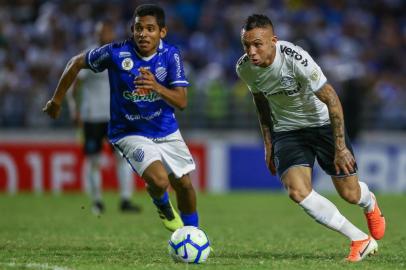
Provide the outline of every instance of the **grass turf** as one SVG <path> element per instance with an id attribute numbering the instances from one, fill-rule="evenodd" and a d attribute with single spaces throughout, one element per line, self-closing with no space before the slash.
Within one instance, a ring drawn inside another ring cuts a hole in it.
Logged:
<path id="1" fill-rule="evenodd" d="M 337 233 L 326 229 L 312 220 L 283 193 L 246 193 L 241 192 L 222 195 L 199 194 L 198 198 L 201 226 L 210 237 L 214 251 L 205 265 L 189 265 L 173 263 L 167 252 L 167 242 L 171 234 L 163 228 L 150 200 L 144 193 L 135 194 L 134 200 L 143 206 L 144 210 L 140 215 L 123 214 L 118 211 L 118 195 L 111 193 L 104 194 L 107 211 L 100 218 L 91 214 L 88 197 L 81 194 L 66 194 L 62 196 L 22 194 L 14 196 L 0 194 L 0 269 L 140 269 L 330 269 L 406 269 L 406 218 L 405 213 L 406 195 L 387 195 L 377 196 L 387 220 L 388 226 L 385 238 L 379 242 L 379 252 L 377 256 L 370 257 L 361 263 L 351 264 L 342 261 L 349 251 L 349 241 Z M 356 225 L 367 231 L 365 220 L 360 209 L 344 202 L 336 196 L 327 196 L 338 206 L 342 213 Z"/>

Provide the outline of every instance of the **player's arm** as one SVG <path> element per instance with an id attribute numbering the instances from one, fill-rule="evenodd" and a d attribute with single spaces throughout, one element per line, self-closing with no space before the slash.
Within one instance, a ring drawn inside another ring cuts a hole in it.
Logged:
<path id="1" fill-rule="evenodd" d="M 267 166 L 273 176 L 276 174 L 276 170 L 275 166 L 273 162 L 272 147 L 272 138 L 271 140 L 272 126 L 271 112 L 269 102 L 262 92 L 258 92 L 256 93 L 252 93 L 255 106 L 256 106 L 258 116 L 261 130 L 263 137 L 265 149 L 265 158 Z"/>
<path id="2" fill-rule="evenodd" d="M 44 112 L 47 113 L 50 117 L 55 119 L 59 116 L 61 108 L 61 104 L 66 93 L 69 88 L 72 84 L 76 78 L 80 70 L 87 67 L 85 60 L 85 53 L 80 54 L 75 56 L 68 62 L 55 90 L 53 97 L 48 101 L 43 109 Z"/>
<path id="3" fill-rule="evenodd" d="M 80 90 L 81 81 L 78 76 L 74 81 L 70 90 L 67 91 L 67 101 L 71 117 L 74 122 L 77 126 L 80 126 L 81 124 L 79 108 L 79 98 L 78 98 Z"/>
<path id="4" fill-rule="evenodd" d="M 178 109 L 182 110 L 186 108 L 187 104 L 187 87 L 180 87 L 180 86 L 169 89 L 157 82 L 154 75 L 148 70 L 140 67 L 140 76 L 135 78 L 134 82 L 137 88 L 156 92 L 167 102 L 171 105 Z"/>
<path id="5" fill-rule="evenodd" d="M 328 110 L 334 137 L 335 147 L 335 165 L 337 175 L 341 170 L 347 175 L 354 171 L 355 161 L 354 157 L 348 149 L 345 142 L 345 132 L 343 112 L 342 108 L 341 103 L 334 89 L 330 84 L 326 83 L 321 89 L 315 92 L 315 94 L 321 101 L 327 105 Z"/>

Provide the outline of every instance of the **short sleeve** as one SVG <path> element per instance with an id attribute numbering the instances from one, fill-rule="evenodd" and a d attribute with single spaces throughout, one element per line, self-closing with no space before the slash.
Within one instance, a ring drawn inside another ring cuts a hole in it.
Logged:
<path id="1" fill-rule="evenodd" d="M 255 93 L 260 92 L 260 91 L 256 85 L 255 80 L 253 82 L 253 76 L 251 75 L 247 65 L 248 57 L 247 58 L 244 54 L 238 61 L 236 65 L 236 71 L 237 75 L 247 86 L 250 92 Z"/>
<path id="2" fill-rule="evenodd" d="M 189 86 L 189 83 L 186 78 L 183 66 L 183 62 L 180 53 L 178 49 L 175 48 L 170 51 L 169 55 L 168 68 L 168 82 L 170 87 L 185 87 Z"/>
<path id="3" fill-rule="evenodd" d="M 86 53 L 86 63 L 87 65 L 92 71 L 97 72 L 101 72 L 108 68 L 112 61 L 111 52 L 111 45 L 109 44 L 104 45 L 104 46 L 90 50 Z"/>
<path id="4" fill-rule="evenodd" d="M 315 92 L 321 89 L 323 85 L 327 82 L 327 79 L 323 73 L 321 69 L 317 64 L 307 52 L 302 49 L 299 53 L 303 58 L 299 61 L 294 61 L 294 74 L 297 76 L 298 80 L 308 85 L 311 90 Z"/>

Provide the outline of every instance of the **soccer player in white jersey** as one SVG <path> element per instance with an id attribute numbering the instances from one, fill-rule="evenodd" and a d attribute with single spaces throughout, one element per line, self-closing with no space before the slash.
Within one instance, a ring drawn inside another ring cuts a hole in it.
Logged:
<path id="1" fill-rule="evenodd" d="M 147 190 L 152 198 L 164 225 L 167 229 L 174 231 L 184 225 L 194 226 L 198 227 L 199 221 L 196 203 L 196 195 L 190 179 L 189 173 L 195 169 L 195 163 L 182 137 L 174 114 L 175 108 L 182 110 L 187 107 L 187 88 L 189 84 L 184 73 L 183 62 L 178 48 L 163 41 L 167 33 L 164 10 L 156 5 L 147 4 L 136 7 L 132 21 L 132 36 L 123 42 L 107 44 L 103 46 L 75 56 L 68 63 L 60 79 L 53 96 L 42 110 L 54 119 L 60 114 L 61 104 L 66 93 L 80 70 L 89 69 L 97 73 L 108 69 L 110 88 L 110 115 L 108 136 L 111 143 L 121 151 L 133 169 L 147 182 Z M 172 205 L 167 190 L 170 184 L 175 191 L 180 216 Z"/>
<path id="2" fill-rule="evenodd" d="M 357 167 L 349 140 L 345 130 L 341 104 L 335 91 L 329 83 L 320 68 L 305 50 L 291 43 L 277 40 L 271 20 L 265 15 L 254 14 L 248 17 L 241 31 L 241 40 L 245 52 L 236 65 L 236 73 L 247 85 L 252 95 L 256 106 L 265 147 L 265 158 L 267 166 L 273 175 L 278 174 L 292 200 L 300 205 L 309 216 L 319 223 L 344 235 L 351 240 L 350 253 L 346 259 L 351 262 L 359 261 L 368 255 L 376 252 L 378 248 L 377 240 L 384 236 L 385 228 L 385 220 L 378 206 L 376 198 L 365 183 L 358 180 Z M 371 236 L 366 234 L 344 217 L 333 203 L 313 190 L 311 181 L 312 169 L 316 158 L 323 170 L 330 175 L 337 191 L 342 198 L 352 204 L 358 204 L 364 211 Z"/>
<path id="3" fill-rule="evenodd" d="M 71 95 L 68 95 L 70 107 L 74 120 L 82 129 L 84 139 L 83 150 L 86 157 L 85 176 L 93 203 L 92 208 L 93 213 L 97 215 L 105 212 L 105 208 L 102 198 L 101 173 L 101 152 L 104 139 L 107 137 L 108 123 L 110 116 L 110 91 L 108 75 L 106 71 L 99 73 L 94 73 L 89 70 L 82 70 L 78 75 L 78 79 L 75 81 Z M 116 160 L 116 173 L 119 181 L 120 197 L 121 199 L 119 208 L 122 212 L 137 213 L 141 212 L 141 207 L 131 202 L 133 187 L 133 182 L 132 171 L 126 160 L 120 155 L 118 151 L 114 151 Z M 115 37 L 114 25 L 111 21 L 105 20 L 97 23 L 95 31 L 95 35 L 98 42 L 93 48 L 107 44 L 113 41 Z"/>

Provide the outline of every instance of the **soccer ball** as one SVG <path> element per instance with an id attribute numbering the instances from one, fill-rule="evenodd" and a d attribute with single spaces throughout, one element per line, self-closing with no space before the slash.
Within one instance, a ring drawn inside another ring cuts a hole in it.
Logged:
<path id="1" fill-rule="evenodd" d="M 204 263 L 207 259 L 209 255 L 210 251 L 210 243 L 208 238 L 206 234 L 201 230 L 193 226 L 184 226 L 184 227 L 177 229 L 172 235 L 169 241 L 168 248 L 169 253 L 172 258 L 175 262 L 193 263 L 197 264 L 200 263 Z"/>

